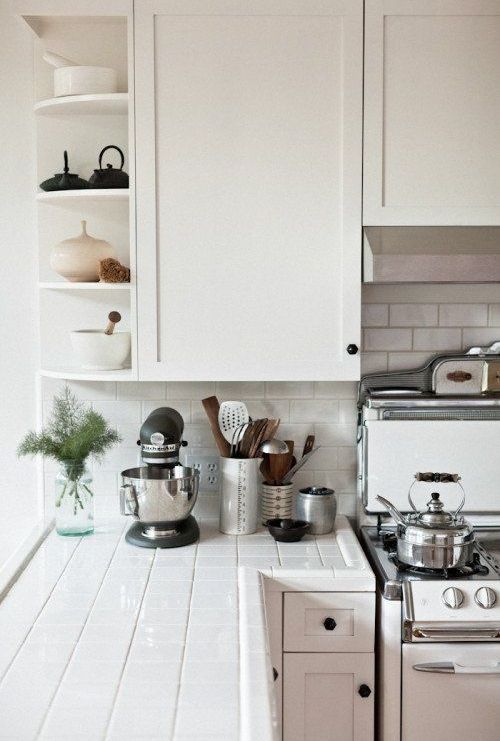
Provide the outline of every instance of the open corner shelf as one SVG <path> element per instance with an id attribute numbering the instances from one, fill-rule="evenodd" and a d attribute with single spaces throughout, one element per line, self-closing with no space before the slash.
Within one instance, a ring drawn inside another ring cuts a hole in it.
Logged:
<path id="1" fill-rule="evenodd" d="M 130 283 L 116 283 L 94 282 L 72 282 L 54 281 L 50 282 L 46 281 L 40 281 L 38 285 L 40 289 L 59 290 L 90 290 L 105 291 L 109 290 L 114 291 L 130 291 L 131 285 Z"/>
<path id="2" fill-rule="evenodd" d="M 124 381 L 131 381 L 135 380 L 135 372 L 130 368 L 118 370 L 102 371 L 88 371 L 73 367 L 56 367 L 52 368 L 44 368 L 40 369 L 40 375 L 44 377 L 59 379 L 87 381 L 109 381 L 113 382 Z"/>
<path id="3" fill-rule="evenodd" d="M 52 191 L 48 192 L 38 192 L 36 196 L 36 200 L 41 203 L 71 207 L 72 205 L 91 204 L 97 204 L 115 202 L 119 202 L 128 203 L 129 197 L 129 189 L 123 188 L 121 189 L 91 189 Z"/>
<path id="4" fill-rule="evenodd" d="M 127 114 L 129 97 L 128 93 L 109 93 L 105 94 L 100 94 L 69 96 L 65 96 L 43 100 L 35 104 L 34 110 L 37 115 L 49 116 L 72 115 L 123 115 Z"/>

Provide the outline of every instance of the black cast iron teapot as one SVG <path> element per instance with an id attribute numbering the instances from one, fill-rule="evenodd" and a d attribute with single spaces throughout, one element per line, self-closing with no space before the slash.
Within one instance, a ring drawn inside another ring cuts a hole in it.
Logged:
<path id="1" fill-rule="evenodd" d="M 100 152 L 99 159 L 99 169 L 95 169 L 92 175 L 89 179 L 89 187 L 98 189 L 111 188 L 129 188 L 129 176 L 123 169 L 125 159 L 122 150 L 118 147 L 114 145 L 108 145 Z M 109 149 L 114 149 L 118 151 L 121 158 L 120 169 L 113 168 L 111 164 L 107 164 L 105 169 L 102 168 L 102 158 L 104 154 Z"/>
<path id="2" fill-rule="evenodd" d="M 68 159 L 67 151 L 64 151 L 64 172 L 55 174 L 52 178 L 47 179 L 40 184 L 41 189 L 48 192 L 52 191 L 73 190 L 89 188 L 89 183 L 75 174 L 69 172 Z"/>

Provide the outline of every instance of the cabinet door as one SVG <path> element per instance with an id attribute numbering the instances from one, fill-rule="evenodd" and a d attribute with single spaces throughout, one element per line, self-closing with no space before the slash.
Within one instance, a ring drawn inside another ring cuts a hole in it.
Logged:
<path id="1" fill-rule="evenodd" d="M 360 343 L 360 310 L 362 67 L 363 0 L 137 0 L 135 7 L 135 63 L 139 376 L 143 379 L 212 380 L 283 380 L 358 379 L 360 354 L 348 355 L 346 345 Z"/>
<path id="2" fill-rule="evenodd" d="M 500 128 L 498 124 L 500 117 L 500 0 L 366 0 L 365 54 L 364 201 L 364 224 L 372 225 L 500 225 Z"/>
<path id="3" fill-rule="evenodd" d="M 289 653 L 284 655 L 283 720 L 283 741 L 369 741 L 373 739 L 374 717 L 374 654 L 299 654 Z M 372 691 L 367 697 L 363 697 L 365 686 Z"/>

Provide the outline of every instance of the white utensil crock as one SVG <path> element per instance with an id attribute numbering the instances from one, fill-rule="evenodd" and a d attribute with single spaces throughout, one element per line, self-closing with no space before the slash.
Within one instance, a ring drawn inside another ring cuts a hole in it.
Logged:
<path id="1" fill-rule="evenodd" d="M 70 333 L 73 350 L 82 368 L 88 370 L 113 370 L 122 369 L 130 353 L 131 343 L 131 336 L 130 332 L 115 331 L 110 335 L 105 334 L 103 330 L 77 330 Z"/>
<path id="2" fill-rule="evenodd" d="M 261 458 L 244 459 L 228 458 L 220 458 L 221 481 L 220 520 L 219 528 L 221 532 L 233 535 L 240 535 L 251 534 L 257 530 L 259 523 L 259 500 L 258 491 L 259 487 Z"/>

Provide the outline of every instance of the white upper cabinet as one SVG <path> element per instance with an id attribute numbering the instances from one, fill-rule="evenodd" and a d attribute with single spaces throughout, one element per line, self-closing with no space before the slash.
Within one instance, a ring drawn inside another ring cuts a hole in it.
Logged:
<path id="1" fill-rule="evenodd" d="M 364 198 L 364 225 L 500 225 L 500 0 L 366 0 L 365 53 Z"/>
<path id="2" fill-rule="evenodd" d="M 359 354 L 348 354 L 347 345 L 360 345 L 360 300 L 363 0 L 137 0 L 135 4 L 135 61 L 139 378 L 144 379 L 189 380 L 349 380 L 359 378 Z"/>

